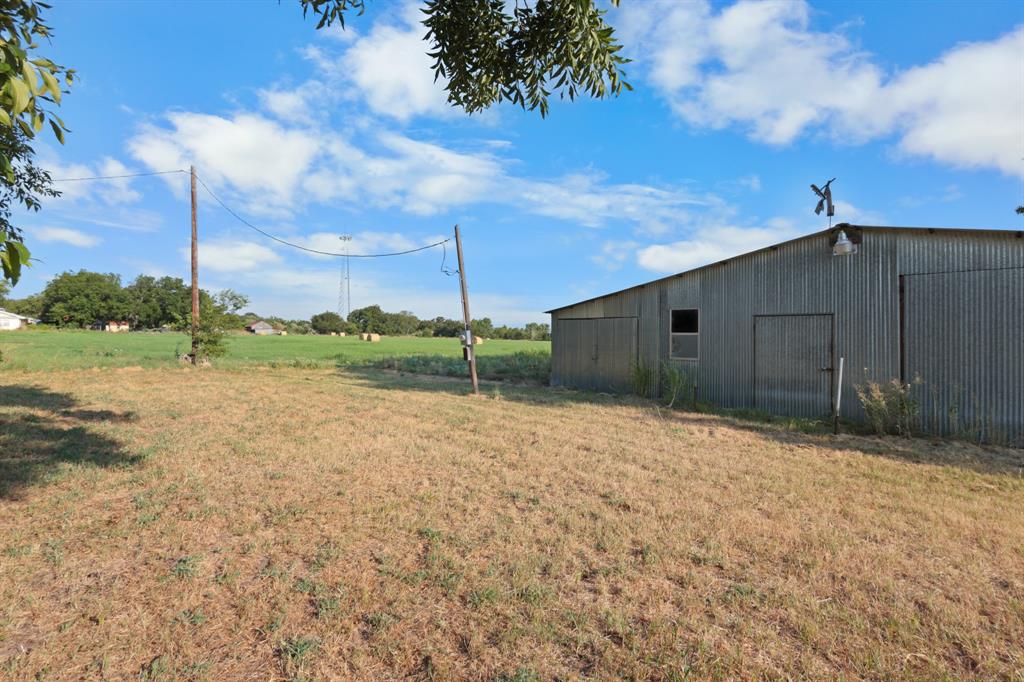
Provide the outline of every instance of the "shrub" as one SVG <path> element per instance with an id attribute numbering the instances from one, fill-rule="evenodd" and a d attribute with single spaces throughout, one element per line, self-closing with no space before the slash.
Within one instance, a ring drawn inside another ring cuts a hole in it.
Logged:
<path id="1" fill-rule="evenodd" d="M 870 381 L 863 385 L 856 385 L 855 389 L 869 423 L 878 435 L 892 434 L 910 437 L 918 415 L 919 407 L 918 403 L 910 394 L 912 384 L 903 383 L 895 378 L 887 382 L 882 383 Z"/>
<path id="2" fill-rule="evenodd" d="M 662 362 L 662 396 L 669 408 L 673 408 L 678 401 L 682 406 L 694 407 L 696 400 L 696 383 L 691 373 L 683 367 L 667 362 Z"/>
<path id="3" fill-rule="evenodd" d="M 644 360 L 639 360 L 632 365 L 632 389 L 634 394 L 641 397 L 650 397 L 653 389 L 655 376 Z"/>

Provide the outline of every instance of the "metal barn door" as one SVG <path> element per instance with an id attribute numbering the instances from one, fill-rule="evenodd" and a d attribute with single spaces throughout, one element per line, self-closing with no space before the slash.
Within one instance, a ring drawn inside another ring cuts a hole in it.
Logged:
<path id="1" fill-rule="evenodd" d="M 769 413 L 803 417 L 821 417 L 831 413 L 833 317 L 828 314 L 811 314 L 807 315 L 786 315 L 754 316 L 754 376 L 755 408 Z"/>
<path id="2" fill-rule="evenodd" d="M 558 321 L 556 337 L 553 342 L 554 384 L 589 390 L 617 392 L 631 391 L 633 366 L 637 359 L 637 319 L 633 317 L 616 318 L 563 319 Z"/>
<path id="3" fill-rule="evenodd" d="M 1024 445 L 1024 268 L 905 275 L 902 279 L 902 380 L 913 383 L 913 394 L 919 402 L 921 425 L 926 431 L 941 434 L 959 433 L 984 440 Z"/>

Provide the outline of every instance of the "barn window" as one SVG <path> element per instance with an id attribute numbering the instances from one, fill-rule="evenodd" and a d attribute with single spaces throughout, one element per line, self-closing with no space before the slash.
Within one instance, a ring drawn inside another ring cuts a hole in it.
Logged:
<path id="1" fill-rule="evenodd" d="M 699 358 L 699 309 L 676 309 L 671 311 L 670 346 L 670 357 L 674 359 L 688 359 L 695 360 Z"/>

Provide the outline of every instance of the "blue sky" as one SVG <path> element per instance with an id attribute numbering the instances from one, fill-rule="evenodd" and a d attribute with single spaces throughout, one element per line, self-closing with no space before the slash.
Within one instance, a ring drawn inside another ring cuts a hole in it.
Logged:
<path id="1" fill-rule="evenodd" d="M 354 234 L 353 252 L 393 251 L 433 242 L 462 225 L 474 316 L 511 324 L 545 320 L 544 310 L 824 228 L 808 185 L 836 176 L 837 221 L 874 224 L 1022 229 L 1024 222 L 1012 209 L 1024 200 L 1024 12 L 1016 2 L 889 3 L 716 3 L 625 0 L 608 14 L 635 62 L 627 69 L 636 91 L 607 101 L 554 102 L 547 120 L 505 105 L 472 118 L 447 106 L 440 86 L 433 83 L 413 4 L 376 0 L 344 30 L 316 31 L 296 2 L 185 3 L 61 2 L 48 15 L 56 36 L 46 55 L 79 71 L 80 78 L 59 112 L 72 130 L 64 147 L 48 139 L 38 150 L 55 178 L 177 169 L 193 164 L 218 195 L 253 224 L 302 244 L 334 251 L 341 233 Z M 22 220 L 36 263 L 12 295 L 32 294 L 60 271 L 82 268 L 119 273 L 128 281 L 139 273 L 188 277 L 188 177 L 179 174 L 119 181 L 60 184 L 65 196 Z M 250 295 L 254 311 L 297 318 L 337 306 L 338 261 L 277 246 L 248 229 L 200 194 L 201 285 L 212 290 L 229 287 Z M 389 310 L 408 309 L 422 316 L 459 315 L 458 281 L 441 273 L 441 251 L 431 250 L 413 256 L 352 262 L 352 306 L 379 303 Z"/>

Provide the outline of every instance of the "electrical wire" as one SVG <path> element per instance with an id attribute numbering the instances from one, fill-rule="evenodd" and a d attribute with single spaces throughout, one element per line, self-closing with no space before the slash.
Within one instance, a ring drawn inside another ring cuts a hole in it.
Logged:
<path id="1" fill-rule="evenodd" d="M 204 189 L 221 207 L 242 224 L 270 239 L 287 246 L 307 252 L 328 256 L 352 258 L 375 258 L 399 256 L 418 252 L 446 244 L 451 238 L 419 247 L 397 252 L 377 254 L 352 254 L 323 251 L 314 249 L 290 242 L 274 235 L 252 224 L 240 216 L 216 195 L 198 175 L 196 180 Z"/>
<path id="2" fill-rule="evenodd" d="M 445 267 L 446 263 L 447 251 L 445 244 L 446 243 L 442 241 L 443 255 L 440 271 L 444 274 L 448 276 L 453 276 L 459 274 L 459 270 L 450 270 Z M 446 242 L 449 240 L 445 240 Z"/>
<path id="3" fill-rule="evenodd" d="M 180 170 L 171 170 L 167 171 L 147 172 L 118 175 L 96 176 L 70 178 L 52 179 L 51 182 L 68 182 L 85 181 L 100 180 L 119 179 L 170 174 L 179 173 L 187 173 L 190 171 Z"/>
<path id="4" fill-rule="evenodd" d="M 196 180 L 203 188 L 221 207 L 242 224 L 270 239 L 287 246 L 307 252 L 327 256 L 353 258 L 379 258 L 406 255 L 445 245 L 452 238 L 415 248 L 396 252 L 376 254 L 354 254 L 331 252 L 314 249 L 290 242 L 274 235 L 254 225 L 243 218 L 218 197 L 197 174 Z M 182 173 L 190 174 L 189 170 L 172 170 L 113 175 L 54 179 L 51 182 L 70 182 L 121 179 Z M 450 271 L 445 268 L 446 252 L 445 248 L 440 271 L 448 275 L 458 274 L 458 270 Z"/>

